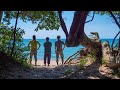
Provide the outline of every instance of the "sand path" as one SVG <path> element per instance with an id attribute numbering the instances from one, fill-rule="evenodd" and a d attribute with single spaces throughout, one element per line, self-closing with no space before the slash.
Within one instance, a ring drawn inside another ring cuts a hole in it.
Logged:
<path id="1" fill-rule="evenodd" d="M 1 77 L 1 78 L 10 79 L 69 79 L 67 78 L 72 79 L 111 79 L 111 78 L 115 79 L 119 79 L 119 77 L 113 76 L 112 75 L 112 71 L 108 67 L 104 66 L 97 67 L 96 65 L 91 65 L 83 69 L 79 69 L 81 68 L 77 65 L 61 65 L 61 63 L 60 61 L 58 66 L 56 65 L 56 61 L 51 61 L 51 62 L 50 66 L 44 66 L 44 64 L 42 60 L 40 60 L 37 62 L 37 66 L 34 65 L 34 61 L 32 61 L 32 66 L 34 67 L 25 69 L 19 67 L 19 69 L 17 66 L 9 68 L 9 69 L 5 74 L 3 70 L 1 74 L 1 75 L 5 77 Z"/>

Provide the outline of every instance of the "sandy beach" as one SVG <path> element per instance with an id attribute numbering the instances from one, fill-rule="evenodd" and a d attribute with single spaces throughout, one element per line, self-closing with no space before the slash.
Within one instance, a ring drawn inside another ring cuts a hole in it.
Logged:
<path id="1" fill-rule="evenodd" d="M 107 67 L 104 65 L 100 66 L 96 64 L 95 66 L 95 64 L 91 64 L 86 67 L 80 69 L 80 66 L 76 65 L 61 65 L 61 61 L 59 61 L 59 63 L 58 67 L 55 60 L 52 60 L 50 66 L 44 66 L 44 64 L 43 60 L 38 60 L 37 65 L 36 67 L 34 63 L 35 62 L 34 60 L 32 61 L 33 67 L 29 68 L 21 68 L 21 66 L 12 63 L 8 65 L 9 69 L 3 70 L 5 69 L 1 69 L 0 74 L 0 79 L 119 79 L 119 77 L 112 74 L 112 70 L 108 67 Z"/>
<path id="2" fill-rule="evenodd" d="M 44 66 L 44 60 L 37 60 L 37 65 L 40 66 L 38 65 L 43 66 Z M 51 60 L 50 62 L 50 66 L 57 66 L 56 60 Z M 35 65 L 35 60 L 32 60 L 32 65 Z M 59 65 L 63 64 L 62 63 L 60 59 L 59 61 Z M 47 66 L 47 63 L 46 64 Z"/>

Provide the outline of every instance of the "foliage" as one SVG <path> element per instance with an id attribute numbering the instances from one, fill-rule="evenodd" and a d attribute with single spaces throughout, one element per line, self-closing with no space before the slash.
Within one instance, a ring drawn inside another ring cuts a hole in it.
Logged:
<path id="1" fill-rule="evenodd" d="M 85 64 L 89 61 L 87 60 L 90 60 L 90 62 L 94 62 L 95 60 L 95 53 L 92 49 L 91 51 L 88 55 L 81 58 L 80 61 L 80 65 L 79 63 L 80 69 L 84 69 Z"/>
<path id="2" fill-rule="evenodd" d="M 57 11 L 20 11 L 19 20 L 20 18 L 23 22 L 27 22 L 30 21 L 34 24 L 38 24 L 35 30 L 36 31 L 45 29 L 47 30 L 51 30 L 55 29 L 58 30 L 60 26 L 60 23 L 58 13 Z M 6 22 L 8 23 L 6 24 L 10 24 L 10 20 L 14 18 L 16 18 L 17 11 L 4 11 L 4 16 L 3 21 Z M 106 14 L 110 16 L 110 15 L 109 11 L 95 11 L 96 15 L 97 14 L 103 15 Z M 112 11 L 118 20 L 120 20 L 120 11 Z M 92 12 L 89 12 L 88 17 L 89 15 L 89 14 Z"/>
<path id="3" fill-rule="evenodd" d="M 95 10 L 96 14 L 104 15 L 105 14 L 110 15 L 109 11 L 96 11 Z M 120 11 L 111 11 L 115 14 L 120 14 Z"/>
<path id="4" fill-rule="evenodd" d="M 34 24 L 38 24 L 35 30 L 36 31 L 45 29 L 47 30 L 51 30 L 55 29 L 58 30 L 60 26 L 60 24 L 57 11 L 19 11 L 19 19 L 20 19 L 24 22 L 26 22 L 31 21 L 33 25 Z M 14 27 L 9 28 L 8 26 L 1 25 L 0 27 L 1 31 L 0 32 L 1 36 L 0 45 L 0 50 L 3 51 L 9 55 L 10 55 L 10 54 L 12 50 L 12 44 L 14 39 L 13 35 L 14 37 Z M 13 51 L 14 55 L 13 58 L 23 63 L 23 61 L 25 65 L 24 59 L 26 62 L 28 54 L 29 53 L 25 53 L 28 51 L 28 48 L 26 48 L 22 41 L 23 41 L 23 38 L 22 37 L 25 32 L 23 32 L 25 31 L 19 28 L 17 28 L 16 33 L 16 40 L 14 52 Z M 16 16 L 18 11 L 4 11 L 3 23 L 7 24 L 5 25 L 10 25 L 11 23 L 11 19 L 16 19 Z"/>
<path id="5" fill-rule="evenodd" d="M 87 61 L 85 57 L 81 59 L 80 60 L 80 65 L 79 63 L 80 69 L 84 69 L 84 67 Z"/>
<path id="6" fill-rule="evenodd" d="M 94 58 L 95 58 L 95 53 L 92 49 L 88 55 L 89 57 Z"/>
<path id="7" fill-rule="evenodd" d="M 24 30 L 19 28 L 17 28 L 16 32 L 17 32 L 16 36 L 16 40 L 15 49 L 13 53 L 14 56 L 12 57 L 14 60 L 18 60 L 17 61 L 26 65 L 27 61 L 27 57 L 28 55 L 27 51 L 29 51 L 29 49 L 24 45 L 22 36 L 25 34 Z M 0 51 L 1 51 L 7 54 L 8 55 L 10 55 L 12 47 L 13 39 L 13 34 L 14 28 L 12 27 L 9 28 L 9 27 L 2 24 L 0 24 L 0 39 L 1 37 L 0 42 Z"/>
<path id="8" fill-rule="evenodd" d="M 87 57 L 91 59 L 90 60 L 94 62 L 95 61 L 95 57 L 94 54 L 88 54 Z"/>
<path id="9" fill-rule="evenodd" d="M 103 57 L 102 60 L 102 64 L 106 64 L 106 62 L 104 61 L 106 61 Z"/>
<path id="10" fill-rule="evenodd" d="M 24 22 L 26 22 L 31 21 L 33 25 L 34 24 L 38 24 L 35 30 L 36 31 L 38 31 L 40 29 L 41 30 L 46 29 L 47 30 L 51 30 L 55 29 L 58 30 L 60 26 L 59 18 L 58 15 L 57 11 L 20 11 L 19 18 L 20 19 Z M 5 17 L 3 19 L 4 22 L 7 22 L 7 24 L 10 24 L 10 20 L 14 18 L 16 18 L 17 11 L 5 11 L 4 13 Z"/>
<path id="11" fill-rule="evenodd" d="M 116 18 L 119 23 L 120 23 L 120 11 L 112 11 Z M 110 11 L 96 11 L 96 14 L 105 15 L 105 14 L 110 16 L 112 18 L 109 12 Z M 112 19 L 112 21 L 113 21 L 113 20 Z M 114 23 L 115 23 L 115 22 L 114 21 Z"/>

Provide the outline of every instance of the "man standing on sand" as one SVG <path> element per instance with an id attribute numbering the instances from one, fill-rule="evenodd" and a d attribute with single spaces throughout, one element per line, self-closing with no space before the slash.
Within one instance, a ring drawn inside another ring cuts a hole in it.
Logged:
<path id="1" fill-rule="evenodd" d="M 51 50 L 52 44 L 53 43 L 49 42 L 49 37 L 46 37 L 46 42 L 44 44 L 44 64 L 46 67 L 46 57 L 47 59 L 47 63 L 49 67 L 51 56 Z"/>
<path id="2" fill-rule="evenodd" d="M 37 64 L 37 51 L 40 47 L 41 46 L 39 42 L 37 40 L 36 42 L 36 37 L 37 36 L 33 35 L 33 40 L 30 41 L 28 45 L 28 47 L 29 47 L 31 43 L 31 46 L 30 50 L 31 48 L 30 55 L 30 66 L 32 61 L 32 57 L 34 54 L 35 62 L 35 67 Z M 37 45 L 39 45 L 38 47 L 37 49 Z"/>
<path id="3" fill-rule="evenodd" d="M 55 42 L 55 48 L 56 58 L 56 62 L 58 66 L 58 60 L 60 54 L 62 61 L 62 65 L 64 62 L 64 58 L 63 51 L 65 47 L 65 43 L 64 42 L 60 40 L 60 36 L 57 36 L 58 41 Z M 62 45 L 64 45 L 63 49 L 62 46 Z"/>

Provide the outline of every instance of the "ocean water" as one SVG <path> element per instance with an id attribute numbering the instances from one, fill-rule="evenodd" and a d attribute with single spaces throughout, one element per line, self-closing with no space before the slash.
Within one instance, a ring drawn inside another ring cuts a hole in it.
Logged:
<path id="1" fill-rule="evenodd" d="M 82 48 L 83 48 L 83 46 L 80 46 L 76 47 L 66 47 L 63 52 L 64 54 L 64 59 L 66 59 L 70 56 L 74 54 L 76 52 Z M 46 43 L 46 40 L 44 39 L 36 39 L 40 42 L 41 46 L 40 48 L 37 52 L 37 56 L 38 60 L 43 60 L 44 56 L 44 46 L 43 45 L 45 41 Z M 56 39 L 52 39 L 48 40 L 52 43 L 51 54 L 51 60 L 55 60 L 56 59 L 55 48 L 54 50 L 55 46 L 55 42 L 58 40 Z M 23 42 L 25 45 L 26 46 L 27 46 L 31 39 L 24 39 Z M 110 45 L 112 44 L 113 39 L 101 39 L 102 42 L 107 41 L 105 40 L 109 41 Z M 117 40 L 116 38 L 114 46 L 118 41 L 118 38 Z M 63 39 L 61 40 L 65 42 L 65 39 Z M 29 57 L 28 56 L 28 58 L 29 58 Z M 33 57 L 33 59 L 34 59 L 34 58 Z"/>

